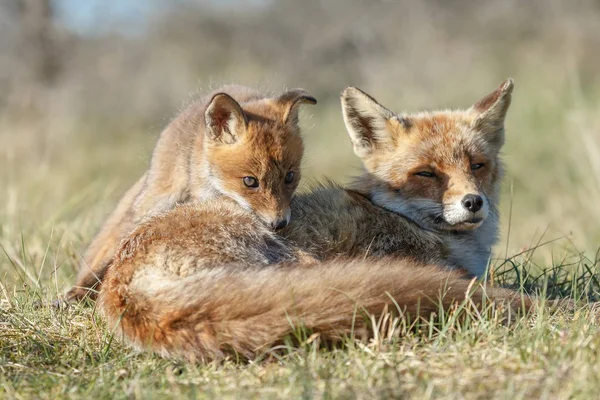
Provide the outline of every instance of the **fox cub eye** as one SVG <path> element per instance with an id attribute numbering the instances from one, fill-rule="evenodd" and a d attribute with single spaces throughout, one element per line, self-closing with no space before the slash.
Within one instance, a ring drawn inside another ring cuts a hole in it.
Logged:
<path id="1" fill-rule="evenodd" d="M 477 170 L 482 168 L 483 166 L 484 168 L 484 163 L 474 163 L 476 164 L 471 164 L 471 170 Z"/>
<path id="2" fill-rule="evenodd" d="M 254 177 L 250 176 L 247 176 L 243 178 L 243 182 L 246 187 L 251 188 L 256 188 L 260 185 L 259 184 L 258 180 Z"/>
<path id="3" fill-rule="evenodd" d="M 289 171 L 286 175 L 284 179 L 284 182 L 287 184 L 289 184 L 293 182 L 295 176 L 293 171 Z"/>
<path id="4" fill-rule="evenodd" d="M 415 175 L 424 177 L 431 178 L 435 177 L 435 174 L 431 172 L 427 171 L 418 171 L 420 172 L 416 172 Z"/>

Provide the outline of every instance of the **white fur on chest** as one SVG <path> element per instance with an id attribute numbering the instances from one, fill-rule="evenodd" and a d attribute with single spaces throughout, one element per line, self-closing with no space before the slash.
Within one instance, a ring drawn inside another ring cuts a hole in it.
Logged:
<path id="1" fill-rule="evenodd" d="M 482 226 L 473 231 L 465 232 L 449 233 L 443 236 L 444 242 L 449 246 L 451 253 L 450 258 L 451 264 L 458 266 L 464 269 L 474 276 L 481 278 L 485 277 L 491 254 L 492 248 L 497 239 L 498 231 L 498 217 L 495 213 L 491 213 Z"/>

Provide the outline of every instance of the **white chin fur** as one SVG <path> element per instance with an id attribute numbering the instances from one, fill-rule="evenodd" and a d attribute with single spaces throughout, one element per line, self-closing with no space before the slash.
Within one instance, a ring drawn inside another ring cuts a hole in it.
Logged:
<path id="1" fill-rule="evenodd" d="M 443 210 L 443 217 L 446 223 L 450 225 L 458 225 L 466 223 L 481 224 L 487 217 L 489 213 L 489 205 L 487 200 L 484 196 L 484 204 L 478 212 L 472 213 L 463 207 L 460 200 L 453 203 L 444 205 Z"/>
<path id="2" fill-rule="evenodd" d="M 285 216 L 285 220 L 286 218 L 287 223 L 289 223 L 291 219 L 291 208 L 288 208 L 286 211 Z"/>

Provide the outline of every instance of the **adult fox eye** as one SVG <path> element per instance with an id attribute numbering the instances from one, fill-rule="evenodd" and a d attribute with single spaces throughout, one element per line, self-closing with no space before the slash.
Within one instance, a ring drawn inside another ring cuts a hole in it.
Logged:
<path id="1" fill-rule="evenodd" d="M 287 184 L 289 184 L 293 182 L 295 176 L 293 171 L 289 171 L 286 175 L 284 179 L 284 182 Z"/>
<path id="2" fill-rule="evenodd" d="M 484 167 L 484 163 L 474 163 L 476 164 L 471 164 L 471 170 L 477 170 L 483 167 Z"/>
<path id="3" fill-rule="evenodd" d="M 435 177 L 435 174 L 431 172 L 427 171 L 418 171 L 420 172 L 416 172 L 415 175 L 425 177 L 431 178 Z"/>
<path id="4" fill-rule="evenodd" d="M 258 180 L 254 177 L 250 176 L 247 176 L 243 178 L 243 182 L 246 187 L 251 188 L 256 188 L 260 185 L 259 184 Z"/>

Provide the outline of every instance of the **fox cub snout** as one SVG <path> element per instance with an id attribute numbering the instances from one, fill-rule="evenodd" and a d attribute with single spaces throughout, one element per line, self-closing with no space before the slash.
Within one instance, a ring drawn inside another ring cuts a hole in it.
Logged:
<path id="1" fill-rule="evenodd" d="M 511 99 L 513 81 L 509 79 L 493 92 L 465 111 L 445 111 L 398 115 L 385 108 L 370 96 L 356 88 L 348 87 L 342 94 L 343 116 L 356 153 L 362 160 L 367 170 L 379 184 L 372 195 L 374 202 L 393 211 L 407 216 L 426 228 L 452 231 L 477 229 L 494 211 L 502 169 L 498 154 L 504 142 L 504 121 Z"/>
<path id="2" fill-rule="evenodd" d="M 224 93 L 218 93 L 211 100 L 206 108 L 205 115 L 207 141 L 205 147 L 209 180 L 218 191 L 233 199 L 243 207 L 253 212 L 268 226 L 275 230 L 282 229 L 289 223 L 291 214 L 290 204 L 301 177 L 300 166 L 303 154 L 303 143 L 298 126 L 298 105 L 305 103 L 316 104 L 316 100 L 301 89 L 286 93 L 275 102 L 269 99 L 262 106 L 274 109 L 276 117 L 266 118 L 259 118 L 250 111 L 246 111 L 231 97 Z"/>

